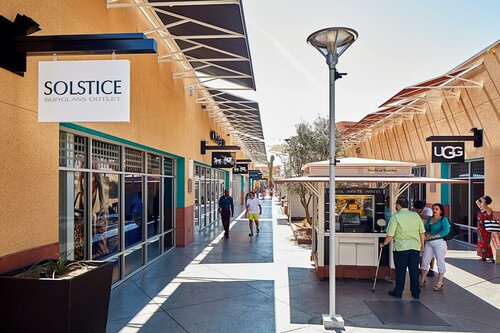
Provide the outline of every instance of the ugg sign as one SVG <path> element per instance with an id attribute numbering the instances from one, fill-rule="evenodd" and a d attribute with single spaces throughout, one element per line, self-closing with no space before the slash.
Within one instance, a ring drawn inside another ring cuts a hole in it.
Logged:
<path id="1" fill-rule="evenodd" d="M 38 122 L 129 122 L 130 116 L 130 64 L 128 60 L 111 60 L 107 61 L 59 61 L 39 62 L 38 99 Z"/>

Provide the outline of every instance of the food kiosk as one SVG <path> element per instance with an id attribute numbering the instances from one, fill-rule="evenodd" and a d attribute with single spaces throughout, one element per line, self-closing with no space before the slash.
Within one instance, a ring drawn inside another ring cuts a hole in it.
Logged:
<path id="1" fill-rule="evenodd" d="M 378 278 L 393 277 L 394 269 L 392 254 L 392 245 L 381 250 L 378 245 L 386 236 L 385 229 L 377 225 L 378 220 L 384 219 L 385 197 L 390 196 L 392 202 L 413 183 L 465 183 L 461 180 L 456 180 L 413 176 L 412 169 L 417 164 L 413 163 L 356 158 L 342 158 L 336 163 L 335 226 L 335 248 L 336 278 L 374 278 L 378 261 L 379 251 L 383 251 L 381 258 Z M 321 279 L 328 276 L 330 259 L 329 254 L 330 221 L 329 212 L 329 191 L 328 187 L 329 161 L 322 161 L 307 164 L 302 167 L 305 176 L 278 180 L 274 182 L 285 183 L 301 183 L 314 195 L 312 221 L 313 230 L 311 259 L 314 263 L 317 277 Z M 391 215 L 395 213 L 395 205 L 390 205 Z"/>

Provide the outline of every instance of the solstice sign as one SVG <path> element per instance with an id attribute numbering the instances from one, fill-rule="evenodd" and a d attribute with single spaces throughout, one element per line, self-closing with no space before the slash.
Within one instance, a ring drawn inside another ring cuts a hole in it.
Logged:
<path id="1" fill-rule="evenodd" d="M 99 61 L 57 61 L 39 62 L 38 99 L 38 122 L 129 122 L 130 118 L 130 64 L 128 60 Z"/>

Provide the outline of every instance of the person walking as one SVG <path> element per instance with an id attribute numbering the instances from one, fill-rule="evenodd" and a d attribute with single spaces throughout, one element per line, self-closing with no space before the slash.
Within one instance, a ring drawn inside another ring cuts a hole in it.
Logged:
<path id="1" fill-rule="evenodd" d="M 249 222 L 249 227 L 250 231 L 249 236 L 252 237 L 253 235 L 253 222 L 255 222 L 257 234 L 258 233 L 260 232 L 259 225 L 259 215 L 262 214 L 262 208 L 259 200 L 255 195 L 255 193 L 251 192 L 250 191 L 250 196 L 246 204 L 246 212 Z"/>
<path id="2" fill-rule="evenodd" d="M 494 263 L 493 253 L 491 247 L 491 237 L 492 233 L 485 230 L 485 220 L 493 220 L 493 210 L 489 206 L 492 202 L 491 197 L 487 196 L 483 196 L 476 201 L 476 205 L 479 207 L 480 211 L 477 216 L 477 231 L 478 235 L 477 246 L 477 255 L 480 256 L 480 260 L 485 261 L 489 260 Z"/>
<path id="3" fill-rule="evenodd" d="M 394 289 L 388 292 L 390 295 L 397 298 L 401 298 L 404 289 L 407 269 L 409 270 L 410 276 L 410 289 L 413 298 L 418 299 L 420 295 L 419 278 L 419 264 L 420 252 L 423 248 L 425 232 L 423 223 L 418 213 L 408 210 L 408 200 L 403 197 L 399 197 L 395 203 L 397 212 L 391 217 L 386 239 L 380 245 L 381 249 L 392 241 L 394 241 L 394 250 L 393 254 L 396 272 L 396 284 Z"/>
<path id="4" fill-rule="evenodd" d="M 234 215 L 234 211 L 233 198 L 229 195 L 229 191 L 225 189 L 224 194 L 224 195 L 220 197 L 219 202 L 219 211 L 221 215 L 221 219 L 223 224 L 224 232 L 224 236 L 225 238 L 229 238 L 229 232 L 230 218 L 235 216 Z"/>
<path id="5" fill-rule="evenodd" d="M 425 244 L 422 258 L 421 273 L 421 280 L 419 284 L 420 287 L 424 287 L 429 270 L 431 261 L 435 256 L 437 260 L 438 274 L 438 280 L 433 288 L 434 291 L 441 291 L 444 285 L 444 273 L 446 272 L 445 263 L 445 257 L 447 249 L 447 242 L 443 239 L 450 231 L 450 224 L 448 218 L 444 216 L 444 207 L 439 203 L 437 203 L 432 206 L 433 216 L 428 218 L 425 223 L 424 226 L 426 232 L 425 237 Z"/>

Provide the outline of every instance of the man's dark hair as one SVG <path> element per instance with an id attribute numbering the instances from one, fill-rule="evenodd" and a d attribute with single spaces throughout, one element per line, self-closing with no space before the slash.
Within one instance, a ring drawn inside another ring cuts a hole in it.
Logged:
<path id="1" fill-rule="evenodd" d="M 398 197 L 396 203 L 397 204 L 398 204 L 403 208 L 408 208 L 408 200 L 404 197 Z"/>
<path id="2" fill-rule="evenodd" d="M 492 200 L 490 196 L 484 196 L 485 203 L 489 205 L 490 204 L 492 203 Z"/>
<path id="3" fill-rule="evenodd" d="M 418 200 L 414 202 L 413 207 L 416 209 L 422 209 L 424 208 L 424 204 L 423 201 Z"/>

